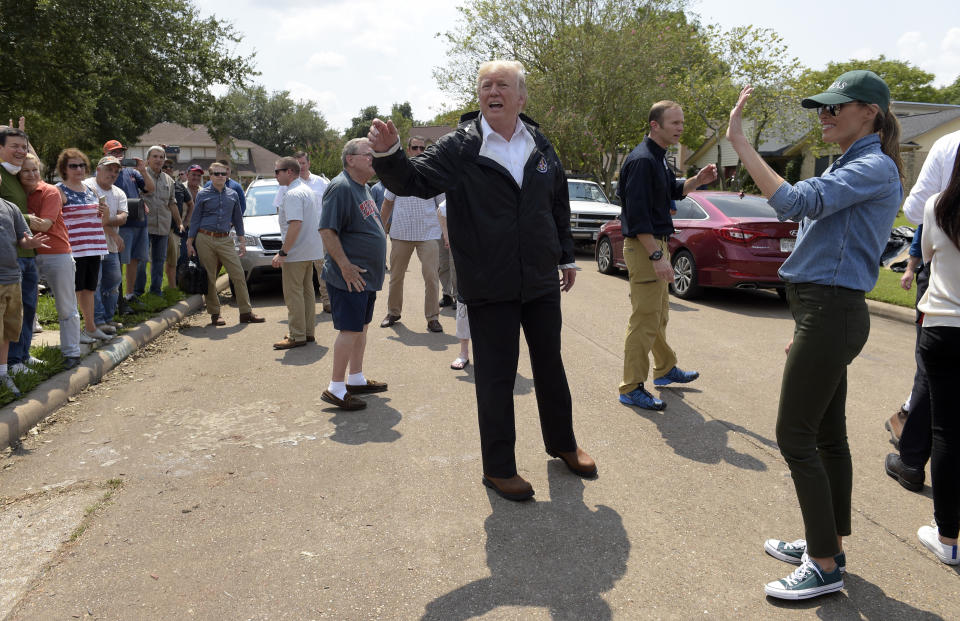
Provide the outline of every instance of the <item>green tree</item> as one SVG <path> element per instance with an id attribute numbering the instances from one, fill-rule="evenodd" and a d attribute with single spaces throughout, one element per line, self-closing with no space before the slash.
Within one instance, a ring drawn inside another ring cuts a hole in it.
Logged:
<path id="1" fill-rule="evenodd" d="M 263 86 L 233 88 L 212 107 L 207 119 L 208 130 L 214 140 L 219 144 L 228 136 L 249 140 L 280 155 L 287 155 L 299 149 L 304 149 L 309 145 L 326 139 L 329 128 L 322 114 L 316 110 L 314 102 L 310 100 L 294 101 L 288 91 L 279 91 L 269 94 Z"/>
<path id="2" fill-rule="evenodd" d="M 389 117 L 397 128 L 401 141 L 405 144 L 410 135 L 411 128 L 415 123 L 411 105 L 408 101 L 401 104 L 394 103 L 392 107 L 390 117 Z"/>
<path id="3" fill-rule="evenodd" d="M 939 94 L 939 100 L 943 103 L 956 105 L 960 105 L 960 76 L 951 84 L 940 89 Z"/>
<path id="4" fill-rule="evenodd" d="M 527 72 L 528 114 L 541 124 L 556 148 L 566 168 L 600 180 L 608 190 L 619 165 L 618 155 L 635 145 L 644 135 L 648 111 L 653 102 L 674 95 L 677 78 L 692 62 L 691 55 L 702 53 L 702 46 L 694 45 L 700 29 L 683 14 L 683 0 L 480 0 L 460 8 L 458 28 L 445 34 L 450 47 L 447 65 L 434 72 L 439 86 L 457 97 L 460 106 L 476 101 L 476 73 L 479 63 L 496 57 L 520 60 Z"/>
<path id="5" fill-rule="evenodd" d="M 254 74 L 250 58 L 239 57 L 232 52 L 241 37 L 228 22 L 200 16 L 192 0 L 155 0 L 151 2 L 117 2 L 106 0 L 29 0 L 4 3 L 0 15 L 0 49 L 4 50 L 0 64 L 0 117 L 26 116 L 28 132 L 41 157 L 50 163 L 62 147 L 73 146 L 92 150 L 110 138 L 133 141 L 155 123 L 164 120 L 184 122 L 209 107 L 214 99 L 209 90 L 214 85 L 242 84 Z"/>
<path id="6" fill-rule="evenodd" d="M 369 106 L 360 110 L 360 115 L 351 119 L 351 125 L 344 132 L 344 137 L 348 140 L 355 138 L 367 137 L 371 124 L 374 119 L 379 117 L 378 106 Z"/>
<path id="7" fill-rule="evenodd" d="M 805 87 L 813 89 L 809 93 L 820 92 L 828 87 L 840 75 L 848 71 L 859 69 L 867 69 L 873 71 L 887 83 L 893 100 L 923 102 L 939 102 L 942 96 L 932 84 L 935 76 L 905 61 L 889 59 L 882 55 L 874 59 L 862 60 L 850 60 L 843 62 L 831 62 L 822 70 L 807 70 L 802 77 L 802 83 Z"/>

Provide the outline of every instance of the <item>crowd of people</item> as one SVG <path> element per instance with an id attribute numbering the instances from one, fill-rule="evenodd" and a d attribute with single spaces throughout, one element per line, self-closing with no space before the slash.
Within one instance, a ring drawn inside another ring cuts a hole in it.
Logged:
<path id="1" fill-rule="evenodd" d="M 303 151 L 276 161 L 277 207 L 283 243 L 272 264 L 281 270 L 289 333 L 272 346 L 281 351 L 316 341 L 315 269 L 320 276 L 322 302 L 336 329 L 330 382 L 321 399 L 347 411 L 367 407 L 360 395 L 388 391 L 387 383 L 367 378 L 363 369 L 367 332 L 387 271 L 387 237 L 390 241 L 387 314 L 379 325 L 388 329 L 401 320 L 404 274 L 416 250 L 425 282 L 424 313 L 428 332 L 442 332 L 438 319 L 441 306 L 455 305 L 460 352 L 450 367 L 462 371 L 473 359 L 483 474 L 480 482 L 505 499 L 521 502 L 535 495 L 532 486 L 516 473 L 514 395 L 521 329 L 528 345 L 545 450 L 580 478 L 596 478 L 597 464 L 578 444 L 573 431 L 573 405 L 561 355 L 561 294 L 574 286 L 576 275 L 566 178 L 560 159 L 536 123 L 522 113 L 527 97 L 523 67 L 515 61 L 491 61 L 480 65 L 476 82 L 480 110 L 463 116 L 458 129 L 428 146 L 422 137 L 409 137 L 405 150 L 393 122 L 374 119 L 367 137 L 348 141 L 342 151 L 343 171 L 329 182 L 309 172 L 309 158 Z M 865 295 L 877 282 L 879 259 L 904 195 L 898 124 L 885 82 L 871 71 L 857 70 L 840 75 L 825 91 L 802 100 L 801 106 L 816 111 L 825 142 L 837 145 L 842 153 L 821 176 L 790 184 L 762 159 L 743 132 L 742 113 L 753 91 L 747 85 L 730 115 L 726 136 L 759 189 L 782 220 L 801 222 L 795 248 L 780 270 L 795 327 L 786 355 L 776 427 L 777 443 L 791 473 L 805 530 L 803 539 L 766 539 L 763 548 L 771 557 L 800 566 L 787 577 L 766 583 L 765 594 L 781 599 L 807 599 L 842 589 L 846 562 L 842 539 L 851 535 L 852 460 L 846 430 L 847 369 L 866 343 L 870 327 Z M 0 301 L 8 300 L 15 245 L 23 328 L 3 316 L 11 368 L 30 368 L 28 350 L 38 271 L 56 293 L 64 354 L 73 361 L 78 340 L 110 338 L 121 264 L 126 264 L 128 296 L 145 289 L 138 275 L 151 262 L 151 291 L 158 291 L 169 256 L 196 255 L 208 273 L 206 307 L 212 326 L 224 325 L 215 280 L 222 265 L 229 275 L 243 323 L 256 323 L 238 256 L 246 250 L 230 241 L 230 229 L 243 239 L 243 191 L 231 186 L 228 163 L 211 163 L 208 187 L 198 187 L 204 170 L 192 166 L 182 192 L 165 170 L 163 147 L 152 147 L 135 167 L 122 167 L 123 145 L 109 141 L 92 178 L 83 152 L 66 148 L 56 164 L 63 181 L 53 188 L 42 182 L 22 129 L 3 132 L 0 194 L 21 209 L 0 213 L 13 227 L 0 252 Z M 918 296 L 917 382 L 908 403 L 886 423 L 901 452 L 887 457 L 887 471 L 910 489 L 922 488 L 926 459 L 931 461 L 935 521 L 917 531 L 920 541 L 944 563 L 957 565 L 960 522 L 960 424 L 951 386 L 960 365 L 960 131 L 938 141 L 904 207 L 908 219 L 924 225 L 903 286 L 920 270 L 925 284 Z M 665 162 L 666 150 L 679 141 L 685 123 L 681 106 L 661 100 L 650 109 L 648 135 L 623 161 L 618 189 L 631 301 L 618 401 L 629 406 L 663 412 L 667 404 L 645 387 L 650 374 L 656 387 L 698 380 L 699 372 L 680 369 L 676 352 L 667 344 L 668 286 L 674 275 L 668 249 L 673 201 L 718 177 L 713 164 L 688 179 L 676 179 Z M 125 199 L 143 195 L 142 213 L 133 214 Z"/>

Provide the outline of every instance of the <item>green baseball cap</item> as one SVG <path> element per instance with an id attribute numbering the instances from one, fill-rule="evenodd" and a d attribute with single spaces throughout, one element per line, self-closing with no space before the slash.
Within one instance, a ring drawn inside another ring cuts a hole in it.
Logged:
<path id="1" fill-rule="evenodd" d="M 877 74 L 868 70 L 853 70 L 843 74 L 836 79 L 825 92 L 803 99 L 801 105 L 805 108 L 814 108 L 825 105 L 838 104 L 857 101 L 879 105 L 882 111 L 887 111 L 889 107 L 890 93 L 888 86 Z"/>

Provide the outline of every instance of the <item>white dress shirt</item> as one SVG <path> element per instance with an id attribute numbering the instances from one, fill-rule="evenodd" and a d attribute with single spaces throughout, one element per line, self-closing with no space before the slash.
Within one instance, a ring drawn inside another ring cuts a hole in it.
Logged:
<path id="1" fill-rule="evenodd" d="M 950 179 L 955 160 L 960 143 L 960 131 L 956 131 L 942 137 L 935 142 L 924 162 L 917 180 L 903 206 L 903 213 L 909 221 L 915 224 L 923 224 L 924 207 L 929 197 L 936 193 L 944 191 Z"/>
<path id="2" fill-rule="evenodd" d="M 493 130 L 485 118 L 481 117 L 481 130 L 483 140 L 479 154 L 495 161 L 505 168 L 517 182 L 518 186 L 522 186 L 524 166 L 536 147 L 533 137 L 518 116 L 514 130 L 509 142 Z"/>

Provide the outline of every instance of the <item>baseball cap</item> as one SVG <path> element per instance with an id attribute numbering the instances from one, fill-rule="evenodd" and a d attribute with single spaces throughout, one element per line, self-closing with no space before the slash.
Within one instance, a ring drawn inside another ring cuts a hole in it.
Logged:
<path id="1" fill-rule="evenodd" d="M 840 104 L 855 101 L 879 105 L 882 111 L 889 110 L 890 92 L 886 83 L 874 72 L 867 70 L 854 70 L 845 73 L 838 77 L 824 92 L 802 100 L 801 105 L 805 108 L 814 108 L 824 105 Z"/>
<path id="2" fill-rule="evenodd" d="M 118 149 L 127 149 L 121 143 L 120 141 L 116 140 L 111 140 L 106 142 L 103 146 L 103 152 L 106 153 L 113 150 Z"/>
<path id="3" fill-rule="evenodd" d="M 187 171 L 188 173 L 196 171 L 200 172 L 201 174 L 205 171 L 204 170 L 201 166 L 194 164 L 189 167 Z"/>
<path id="4" fill-rule="evenodd" d="M 113 156 L 105 156 L 98 161 L 97 168 L 104 166 L 114 164 L 118 166 L 122 166 L 121 161 L 117 158 Z"/>

